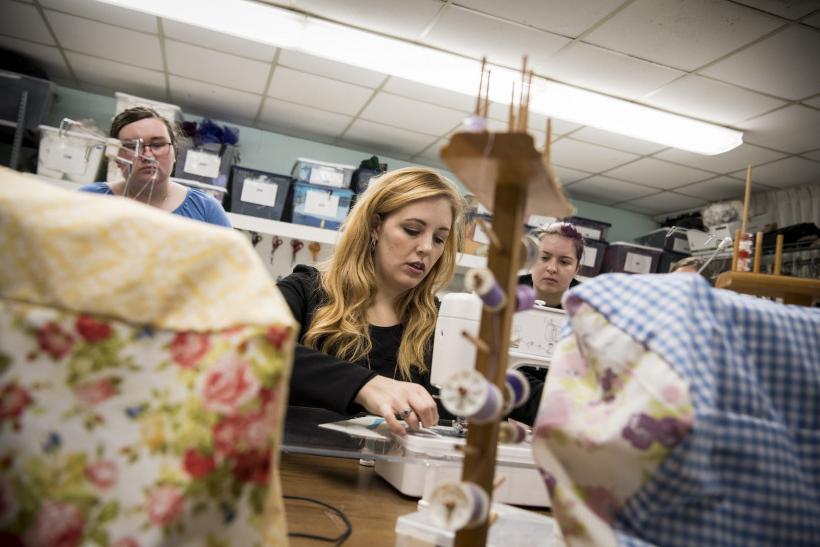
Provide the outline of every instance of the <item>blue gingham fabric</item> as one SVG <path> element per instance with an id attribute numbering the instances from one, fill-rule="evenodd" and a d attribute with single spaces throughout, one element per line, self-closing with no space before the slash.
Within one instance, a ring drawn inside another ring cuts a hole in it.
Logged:
<path id="1" fill-rule="evenodd" d="M 627 503 L 614 525 L 617 539 L 621 545 L 704 546 L 820 546 L 820 309 L 785 305 L 712 287 L 696 274 L 640 275 L 602 275 L 567 292 L 564 304 L 579 298 L 600 311 L 610 322 L 669 362 L 689 384 L 696 415 L 691 435 L 679 445 L 646 484 Z"/>

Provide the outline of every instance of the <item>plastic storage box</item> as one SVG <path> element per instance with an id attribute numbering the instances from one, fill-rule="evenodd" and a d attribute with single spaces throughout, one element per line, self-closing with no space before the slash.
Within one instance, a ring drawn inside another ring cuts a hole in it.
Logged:
<path id="1" fill-rule="evenodd" d="M 671 270 L 671 266 L 675 263 L 691 255 L 687 253 L 681 253 L 665 250 L 660 255 L 657 268 L 656 273 L 667 273 Z"/>
<path id="2" fill-rule="evenodd" d="M 579 233 L 580 233 L 587 239 L 602 241 L 606 241 L 607 229 L 612 226 L 610 223 L 573 216 L 565 218 L 564 221 L 570 223 L 575 226 Z"/>
<path id="3" fill-rule="evenodd" d="M 274 220 L 280 220 L 283 215 L 285 205 L 292 182 L 291 176 L 270 173 L 239 166 L 233 166 L 231 175 L 230 212 Z"/>
<path id="4" fill-rule="evenodd" d="M 41 137 L 38 157 L 37 174 L 60 180 L 67 180 L 80 184 L 90 183 L 97 180 L 100 171 L 105 145 L 91 136 L 78 132 L 67 132 L 60 136 L 59 129 L 47 126 L 40 126 Z"/>
<path id="5" fill-rule="evenodd" d="M 169 121 L 173 123 L 181 123 L 183 119 L 182 111 L 179 106 L 136 96 L 120 92 L 115 92 L 116 104 L 116 109 L 115 113 L 117 114 L 129 108 L 140 106 L 147 106 L 152 108 Z"/>
<path id="6" fill-rule="evenodd" d="M 687 237 L 687 230 L 678 229 L 672 234 L 667 237 L 670 229 L 662 228 L 648 233 L 648 234 L 635 238 L 636 243 L 647 246 L 680 253 L 689 253 L 689 241 Z"/>
<path id="7" fill-rule="evenodd" d="M 607 249 L 608 243 L 591 239 L 585 239 L 584 251 L 581 260 L 581 265 L 578 273 L 582 276 L 587 277 L 593 277 L 600 273 L 604 258 Z"/>
<path id="8" fill-rule="evenodd" d="M 303 158 L 299 158 L 294 165 L 292 172 L 293 177 L 296 181 L 336 188 L 349 188 L 351 184 L 353 174 L 356 169 L 355 166 L 325 162 Z"/>
<path id="9" fill-rule="evenodd" d="M 227 187 L 230 171 L 236 160 L 237 148 L 231 145 L 225 145 L 217 143 L 204 143 L 198 146 L 184 145 L 179 148 L 174 174 L 177 178 L 190 179 L 222 187 Z"/>
<path id="10" fill-rule="evenodd" d="M 663 251 L 656 248 L 637 245 L 625 242 L 613 242 L 608 247 L 606 251 L 601 271 L 605 273 L 618 272 L 627 273 L 642 274 L 655 273 L 658 266 L 658 262 Z"/>
<path id="11" fill-rule="evenodd" d="M 298 182 L 293 183 L 293 192 L 291 221 L 296 224 L 306 225 L 329 229 L 338 230 L 347 215 L 353 196 L 353 191 L 347 188 L 334 188 Z"/>

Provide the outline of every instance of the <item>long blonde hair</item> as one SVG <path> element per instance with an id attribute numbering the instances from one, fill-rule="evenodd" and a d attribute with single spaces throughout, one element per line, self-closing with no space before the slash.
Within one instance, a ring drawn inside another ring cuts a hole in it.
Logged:
<path id="1" fill-rule="evenodd" d="M 371 182 L 367 190 L 359 198 L 344 224 L 335 252 L 322 269 L 321 286 L 327 297 L 325 303 L 317 308 L 312 323 L 304 337 L 304 345 L 349 361 L 357 361 L 368 356 L 372 349 L 367 312 L 377 291 L 377 282 L 371 243 L 375 217 L 383 219 L 398 209 L 420 200 L 444 197 L 450 202 L 453 221 L 442 255 L 419 284 L 402 295 L 396 303 L 396 311 L 404 330 L 397 360 L 402 379 L 410 380 L 412 368 L 426 373 L 425 355 L 434 331 L 437 313 L 434 295 L 448 284 L 454 274 L 463 213 L 463 199 L 453 183 L 432 169 L 412 167 L 392 171 Z"/>

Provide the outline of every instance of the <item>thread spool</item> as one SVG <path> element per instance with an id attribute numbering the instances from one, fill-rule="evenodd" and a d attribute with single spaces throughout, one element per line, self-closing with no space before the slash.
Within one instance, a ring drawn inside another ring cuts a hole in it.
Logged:
<path id="1" fill-rule="evenodd" d="M 476 527 L 486 521 L 489 513 L 490 503 L 490 497 L 480 486 L 472 482 L 459 482 L 457 483 L 445 483 L 436 487 L 431 494 L 429 500 L 432 520 L 438 526 L 452 530 Z"/>
<path id="2" fill-rule="evenodd" d="M 518 285 L 516 291 L 516 311 L 518 312 L 530 309 L 534 306 L 536 297 L 536 292 L 533 287 L 526 285 Z"/>
<path id="3" fill-rule="evenodd" d="M 478 115 L 471 115 L 464 120 L 463 125 L 465 131 L 469 132 L 478 133 L 483 132 L 487 130 L 487 120 L 485 117 Z"/>
<path id="4" fill-rule="evenodd" d="M 530 385 L 524 374 L 517 370 L 507 370 L 505 384 L 509 386 L 513 395 L 512 399 L 515 407 L 518 407 L 525 403 L 530 397 Z"/>
<path id="5" fill-rule="evenodd" d="M 499 442 L 509 444 L 517 444 L 526 440 L 527 434 L 526 428 L 518 422 L 506 421 L 500 424 L 499 429 Z"/>
<path id="6" fill-rule="evenodd" d="M 454 415 L 468 418 L 471 423 L 482 424 L 492 422 L 500 416 L 503 406 L 503 397 L 499 388 L 490 382 L 480 373 L 474 370 L 462 370 L 452 375 L 442 387 L 440 393 L 440 398 L 445 408 Z"/>
<path id="7" fill-rule="evenodd" d="M 465 289 L 469 291 L 474 291 L 479 295 L 485 308 L 490 311 L 499 311 L 506 305 L 506 298 L 503 291 L 496 281 L 491 271 L 487 269 L 474 268 L 469 270 L 465 276 Z"/>

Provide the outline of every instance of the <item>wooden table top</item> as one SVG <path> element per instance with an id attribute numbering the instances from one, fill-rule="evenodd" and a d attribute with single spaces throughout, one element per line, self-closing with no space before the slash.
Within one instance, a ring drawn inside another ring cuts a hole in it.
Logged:
<path id="1" fill-rule="evenodd" d="M 396 543 L 395 525 L 398 517 L 416 511 L 418 499 L 405 496 L 391 486 L 375 472 L 374 468 L 359 465 L 358 460 L 283 453 L 280 462 L 280 474 L 284 495 L 310 497 L 331 505 L 344 512 L 352 525 L 352 535 L 343 545 L 372 547 L 391 546 Z M 285 499 L 288 531 L 335 537 L 345 530 L 345 525 L 338 516 L 324 507 L 296 500 Z M 304 538 L 291 538 L 289 543 L 294 547 L 332 544 Z"/>

